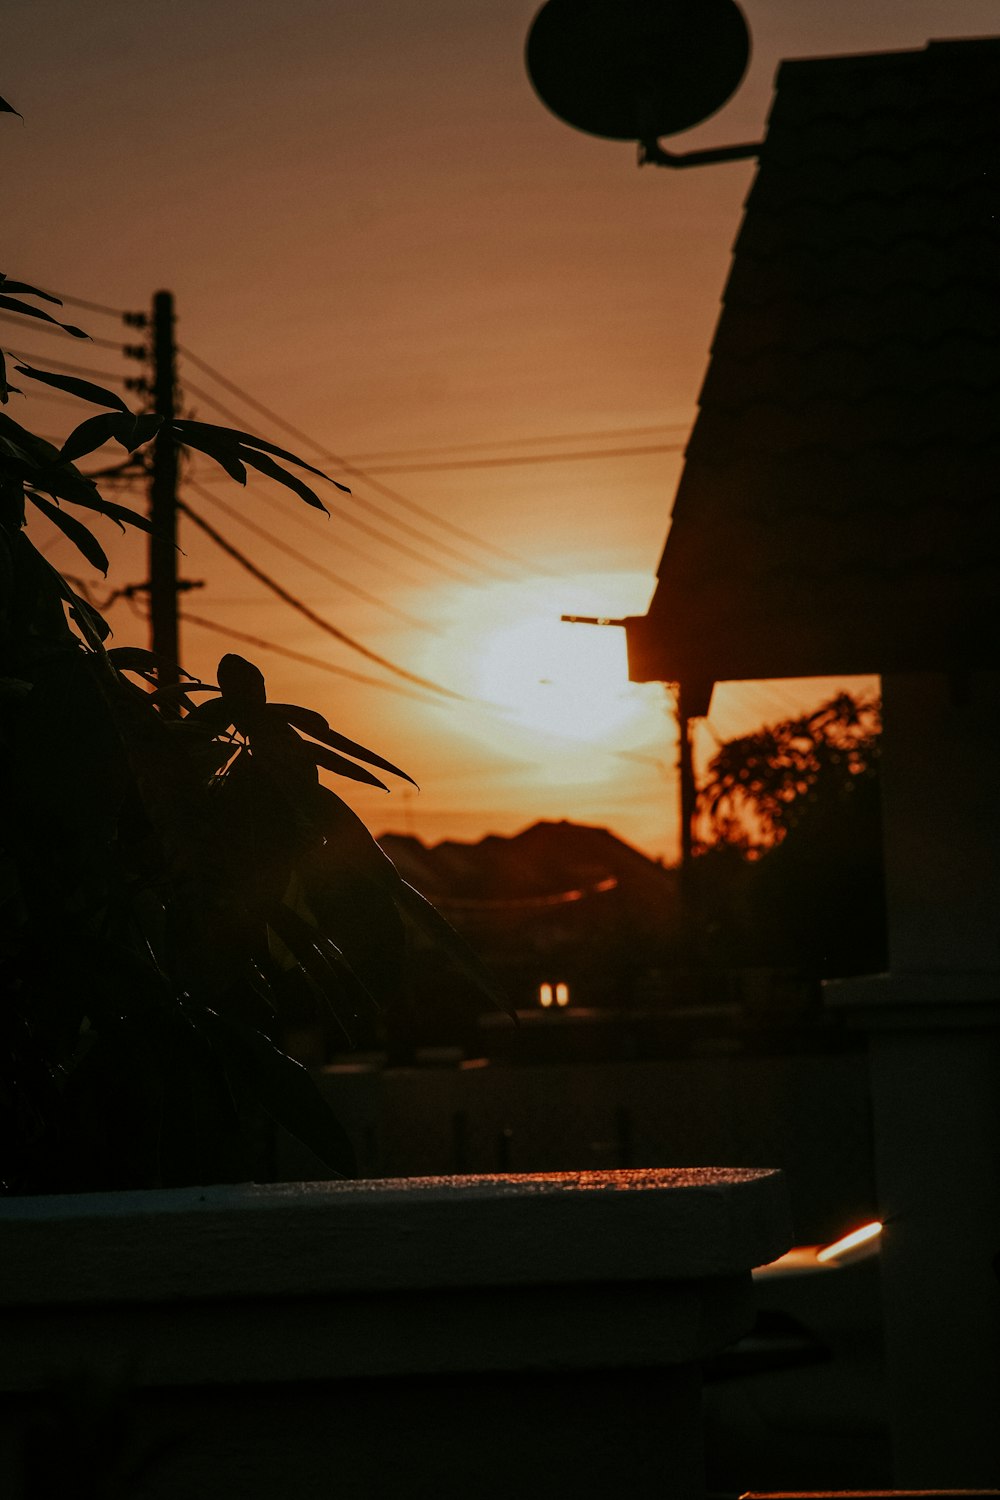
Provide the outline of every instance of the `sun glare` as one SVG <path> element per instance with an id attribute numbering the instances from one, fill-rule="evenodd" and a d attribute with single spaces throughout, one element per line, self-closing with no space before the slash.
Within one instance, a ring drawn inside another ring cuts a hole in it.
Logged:
<path id="1" fill-rule="evenodd" d="M 578 741 L 594 741 L 620 727 L 636 710 L 636 696 L 628 684 L 624 634 L 619 628 L 578 626 L 543 616 L 525 619 L 496 630 L 484 643 L 478 666 L 478 695 L 505 708 L 518 725 Z"/>
<path id="2" fill-rule="evenodd" d="M 453 594 L 442 612 L 447 624 L 437 639 L 427 643 L 420 667 L 427 675 L 455 686 L 468 700 L 461 715 L 462 730 L 531 769 L 532 783 L 590 781 L 608 776 L 608 754 L 620 755 L 663 734 L 661 695 L 628 680 L 625 634 L 620 627 L 564 623 L 562 613 L 612 618 L 643 612 L 653 583 L 647 576 L 624 571 L 539 578 Z"/>

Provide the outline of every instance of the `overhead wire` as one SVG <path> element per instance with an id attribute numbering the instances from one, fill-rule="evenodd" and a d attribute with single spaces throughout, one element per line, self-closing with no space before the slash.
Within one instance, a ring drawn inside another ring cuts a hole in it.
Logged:
<path id="1" fill-rule="evenodd" d="M 533 465 L 573 461 L 630 457 L 684 451 L 685 442 L 637 446 L 625 448 L 584 450 L 524 456 L 493 456 L 488 458 L 387 465 L 368 470 L 367 474 L 433 472 Z"/>
<path id="2" fill-rule="evenodd" d="M 362 521 L 341 507 L 329 501 L 324 501 L 325 507 L 330 515 L 334 516 L 406 556 L 449 577 L 458 582 L 466 584 L 476 581 L 465 574 L 460 573 L 449 565 L 429 557 L 382 531 Z M 225 482 L 222 475 L 216 477 L 215 482 Z"/>
<path id="3" fill-rule="evenodd" d="M 8 345 L 7 350 L 19 363 L 30 364 L 37 359 L 44 359 L 47 365 L 60 372 L 104 379 L 122 383 L 124 377 L 113 372 L 75 363 L 57 360 L 45 355 L 19 353 Z"/>
<path id="4" fill-rule="evenodd" d="M 310 533 L 315 541 L 316 516 L 311 512 L 307 515 L 299 515 L 299 508 L 291 511 L 277 498 L 267 493 L 262 487 L 253 485 L 254 503 L 261 502 L 281 516 L 284 521 L 291 521 L 301 529 Z M 400 571 L 387 562 L 364 551 L 338 535 L 338 547 L 351 553 L 370 565 L 383 570 L 407 586 L 418 589 L 424 586 L 421 582 Z M 199 471 L 199 477 L 207 484 L 223 482 L 223 476 L 219 475 L 217 468 L 213 463 L 210 472 Z"/>
<path id="5" fill-rule="evenodd" d="M 337 665 L 321 658 L 297 651 L 235 628 L 191 613 L 182 608 L 179 616 L 183 622 L 239 641 L 361 684 L 381 689 L 420 702 L 434 706 L 440 706 L 440 700 L 429 695 L 416 692 L 391 681 L 374 678 Z"/>
<path id="6" fill-rule="evenodd" d="M 64 338 L 75 337 L 67 333 L 57 322 L 50 323 L 44 320 L 31 319 L 31 332 L 35 334 L 57 334 Z M 107 348 L 122 352 L 124 348 L 124 342 L 105 339 L 98 336 L 86 335 L 87 342 L 95 347 Z M 0 314 L 0 320 L 11 322 L 23 329 L 27 326 L 23 320 L 26 315 L 2 310 Z"/>
<path id="7" fill-rule="evenodd" d="M 381 494 L 402 507 L 501 560 L 522 570 L 533 571 L 533 566 L 515 555 L 439 516 L 368 475 L 365 471 L 325 446 L 241 388 L 185 346 L 178 345 L 180 352 L 200 369 L 213 378 L 226 389 L 307 444 L 326 459 L 340 466 L 343 472 L 364 482 Z"/>
<path id="8" fill-rule="evenodd" d="M 177 503 L 177 509 L 185 515 L 225 553 L 278 597 L 320 629 L 364 657 L 404 680 L 454 701 L 466 701 L 465 696 L 417 674 L 372 650 L 318 614 L 287 590 L 231 543 L 185 501 L 181 499 Z"/>
<path id="9" fill-rule="evenodd" d="M 390 525 L 399 526 L 400 531 L 404 531 L 419 541 L 424 541 L 431 546 L 456 558 L 461 562 L 465 562 L 466 567 L 471 567 L 478 571 L 485 571 L 492 573 L 491 568 L 485 568 L 473 558 L 467 558 L 435 537 L 429 537 L 426 531 L 418 531 L 417 526 L 410 526 L 404 520 L 400 520 L 398 516 L 393 516 L 385 510 L 369 501 L 366 501 L 367 508 L 382 520 L 386 520 Z M 233 411 L 231 407 L 227 407 L 199 387 L 192 385 L 189 380 L 184 380 L 184 390 L 210 403 L 220 415 L 232 422 L 243 424 L 243 418 Z M 327 504 L 327 509 L 332 514 L 336 514 L 351 525 L 358 525 L 357 521 L 351 515 L 351 511 L 347 511 L 342 508 L 337 508 Z M 456 577 L 462 582 L 469 582 L 465 579 L 458 574 L 451 570 L 451 577 Z M 429 562 L 432 567 L 442 568 L 442 564 L 438 562 Z M 381 536 L 381 532 L 372 531 L 372 535 Z M 500 577 L 500 573 L 493 573 L 492 577 Z M 428 559 L 421 559 L 422 562 Z"/>
<path id="10" fill-rule="evenodd" d="M 469 558 L 447 544 L 419 529 L 412 526 L 366 499 L 365 504 L 368 510 L 382 520 L 420 541 L 460 562 L 465 566 L 498 578 L 503 576 L 480 562 Z M 242 426 L 244 419 L 185 377 L 184 390 L 206 400 L 228 419 Z M 329 457 L 333 457 L 312 440 L 307 440 L 313 448 Z M 284 423 L 297 436 L 303 437 L 299 430 Z M 349 513 L 341 510 L 337 513 L 350 520 Z M 360 471 L 343 470 L 353 474 Z M 267 413 L 273 421 L 273 414 Z"/>
<path id="11" fill-rule="evenodd" d="M 646 426 L 628 427 L 555 434 L 537 434 L 533 436 L 423 447 L 368 451 L 348 456 L 351 463 L 359 463 L 385 459 L 432 456 L 520 446 L 538 446 L 559 442 L 649 436 L 658 433 L 678 430 L 687 431 L 691 425 L 690 421 Z"/>
<path id="12" fill-rule="evenodd" d="M 81 308 L 85 310 L 120 318 L 125 318 L 128 314 L 126 309 L 111 308 L 105 304 L 78 298 L 67 294 L 49 291 L 48 295 L 57 297 L 62 304 Z"/>
<path id="13" fill-rule="evenodd" d="M 331 570 L 313 558 L 286 543 L 266 528 L 261 526 L 236 508 L 212 493 L 192 478 L 182 481 L 203 499 L 208 501 L 247 529 L 296 561 L 362 600 L 393 615 L 415 628 L 437 634 L 434 627 L 370 593 Z"/>

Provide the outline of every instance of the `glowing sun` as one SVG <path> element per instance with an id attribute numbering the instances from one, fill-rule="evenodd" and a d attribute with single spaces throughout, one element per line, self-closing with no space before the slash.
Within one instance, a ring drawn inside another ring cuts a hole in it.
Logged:
<path id="1" fill-rule="evenodd" d="M 620 629 L 569 624 L 552 617 L 530 617 L 496 629 L 484 643 L 478 660 L 478 695 L 504 707 L 516 724 L 583 742 L 598 739 L 622 725 L 635 711 L 635 695 L 628 684 L 624 633 Z"/>

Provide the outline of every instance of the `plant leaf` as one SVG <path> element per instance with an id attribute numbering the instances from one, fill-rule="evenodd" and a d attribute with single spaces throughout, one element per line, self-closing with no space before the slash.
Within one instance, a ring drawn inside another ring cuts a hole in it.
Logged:
<path id="1" fill-rule="evenodd" d="M 115 413 L 106 412 L 84 420 L 69 435 L 64 442 L 59 455 L 61 460 L 69 462 L 94 451 L 112 438 L 114 427 L 118 419 Z"/>
<path id="2" fill-rule="evenodd" d="M 257 667 L 246 659 L 234 653 L 228 653 L 220 660 L 217 672 L 219 688 L 223 695 L 237 712 L 253 711 L 263 707 L 266 701 L 266 688 L 264 676 Z"/>
<path id="3" fill-rule="evenodd" d="M 246 470 L 240 458 L 239 444 L 234 434 L 226 428 L 185 419 L 172 422 L 172 431 L 176 441 L 185 446 L 194 448 L 212 458 L 236 481 L 245 485 L 247 480 Z"/>
<path id="4" fill-rule="evenodd" d="M 95 488 L 93 497 L 86 499 L 76 496 L 65 497 L 72 503 L 94 510 L 113 520 L 124 529 L 125 522 L 147 533 L 153 533 L 153 527 L 148 518 L 126 506 L 106 500 Z"/>
<path id="5" fill-rule="evenodd" d="M 185 722 L 192 721 L 209 729 L 215 735 L 228 729 L 233 722 L 232 713 L 232 705 L 224 698 L 220 696 L 205 701 L 193 707 L 188 714 Z"/>
<path id="6" fill-rule="evenodd" d="M 21 314 L 28 315 L 53 324 L 75 337 L 89 339 L 90 335 L 76 326 L 60 322 L 42 309 L 38 309 L 13 298 L 0 294 L 0 307 Z"/>
<path id="7" fill-rule="evenodd" d="M 128 413 L 116 418 L 111 434 L 121 446 L 131 453 L 152 440 L 162 426 L 162 417 L 155 413 Z"/>
<path id="8" fill-rule="evenodd" d="M 344 777 L 388 791 L 388 787 L 372 773 L 353 762 L 321 745 L 298 739 L 299 746 L 303 746 L 317 765 Z"/>
<path id="9" fill-rule="evenodd" d="M 60 595 L 70 606 L 70 612 L 91 648 L 98 652 L 103 652 L 103 643 L 111 634 L 110 627 L 97 610 L 78 595 L 58 571 L 43 557 L 36 550 L 36 556 Z"/>
<path id="10" fill-rule="evenodd" d="M 0 98 L 0 112 L 8 112 L 16 115 L 23 120 L 23 117 L 17 109 L 4 99 Z"/>
<path id="11" fill-rule="evenodd" d="M 349 1138 L 335 1115 L 323 1099 L 306 1069 L 282 1052 L 261 1032 L 206 1007 L 203 1012 L 204 1022 L 235 1093 L 249 1104 L 262 1106 L 268 1114 L 310 1149 L 332 1170 L 342 1176 L 355 1175 L 354 1151 Z"/>
<path id="12" fill-rule="evenodd" d="M 416 787 L 417 783 L 404 771 L 372 751 L 333 730 L 323 716 L 317 712 L 297 705 L 280 703 L 270 703 L 267 710 L 278 715 L 295 728 L 324 744 L 400 777 Z"/>
<path id="13" fill-rule="evenodd" d="M 262 451 L 292 463 L 331 483 L 346 493 L 350 493 L 349 488 L 330 478 L 325 472 L 309 463 L 290 451 L 244 431 L 210 424 L 195 424 L 227 435 L 235 439 L 240 446 Z"/>
<path id="14" fill-rule="evenodd" d="M 10 279 L 0 273 L 0 291 L 7 293 L 13 293 L 28 294 L 39 297 L 53 304 L 62 306 L 62 299 L 39 288 L 24 282 Z"/>
<path id="15" fill-rule="evenodd" d="M 399 876 L 399 885 L 392 890 L 398 907 L 425 935 L 449 954 L 459 969 L 501 1009 L 513 1019 L 515 1013 L 498 979 L 463 938 L 430 902 Z"/>
<path id="16" fill-rule="evenodd" d="M 325 505 L 308 485 L 297 476 L 290 473 L 264 454 L 242 447 L 239 451 L 243 461 L 290 489 L 311 506 L 329 514 Z"/>
<path id="17" fill-rule="evenodd" d="M 100 406 L 112 408 L 125 414 L 132 415 L 127 405 L 119 395 L 97 384 L 68 375 L 58 374 L 19 363 L 15 366 L 18 372 L 26 375 L 33 379 Z"/>
<path id="18" fill-rule="evenodd" d="M 39 510 L 71 540 L 87 561 L 100 570 L 106 577 L 109 565 L 106 554 L 97 539 L 84 524 L 41 496 L 27 490 L 27 497 Z"/>
<path id="19" fill-rule="evenodd" d="M 377 1002 L 360 980 L 338 946 L 320 929 L 282 901 L 268 912 L 267 923 L 327 1000 L 334 1001 L 346 997 L 352 1007 L 351 1018 L 357 1023 L 363 1010 L 379 1009 Z M 351 1041 L 351 1034 L 343 1016 L 338 1009 L 335 1016 Z"/>

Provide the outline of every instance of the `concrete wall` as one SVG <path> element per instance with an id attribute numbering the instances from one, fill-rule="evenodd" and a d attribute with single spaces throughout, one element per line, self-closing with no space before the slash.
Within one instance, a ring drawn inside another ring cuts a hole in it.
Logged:
<path id="1" fill-rule="evenodd" d="M 385 1070 L 366 1066 L 325 1068 L 317 1073 L 320 1086 L 354 1141 L 360 1175 L 371 1177 L 467 1172 L 575 1170 L 615 1167 L 701 1166 L 723 1161 L 734 1166 L 781 1167 L 789 1183 L 796 1241 L 810 1244 L 835 1238 L 850 1227 L 879 1215 L 873 1179 L 867 1060 L 861 1052 L 814 1056 L 760 1057 L 746 1056 L 701 1057 L 659 1062 L 527 1067 L 473 1065 Z M 286 1137 L 278 1149 L 277 1172 L 292 1179 L 322 1175 L 322 1165 Z"/>

